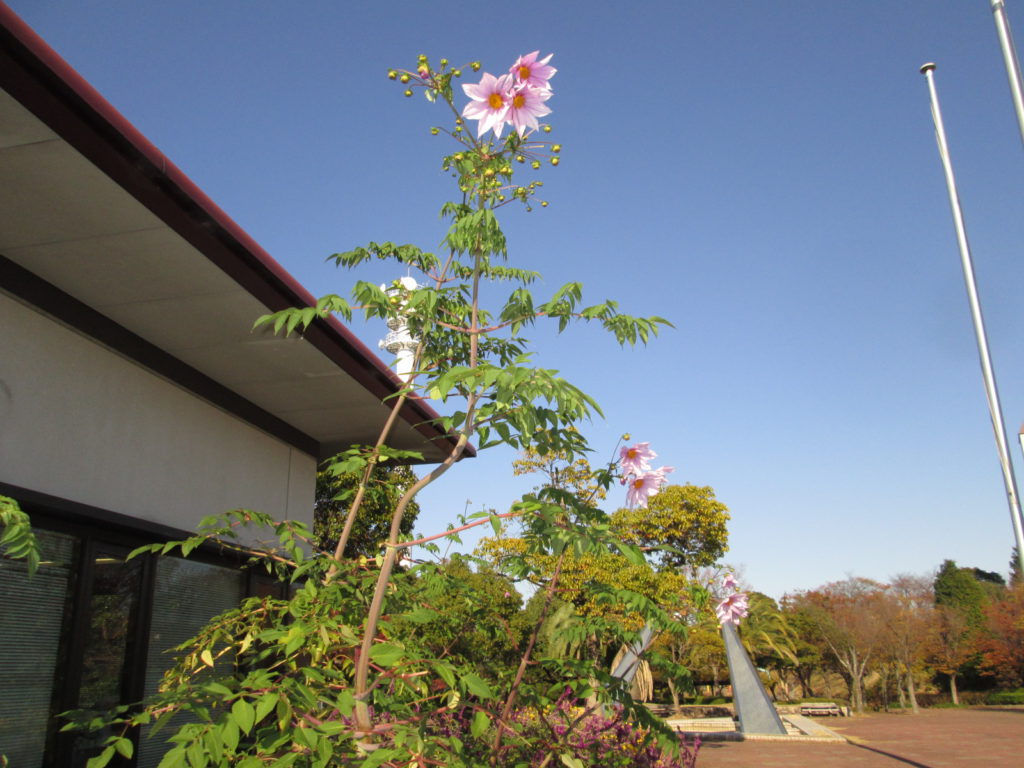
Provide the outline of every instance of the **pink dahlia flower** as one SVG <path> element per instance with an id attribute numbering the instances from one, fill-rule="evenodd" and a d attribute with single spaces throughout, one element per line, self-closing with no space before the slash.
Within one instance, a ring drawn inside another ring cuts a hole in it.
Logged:
<path id="1" fill-rule="evenodd" d="M 535 51 L 519 57 L 509 70 L 510 75 L 514 77 L 516 83 L 545 90 L 551 90 L 549 81 L 558 70 L 548 64 L 554 54 L 550 54 L 538 62 L 539 51 Z"/>
<path id="2" fill-rule="evenodd" d="M 512 90 L 506 119 L 522 137 L 527 129 L 538 130 L 540 127 L 537 118 L 550 114 L 552 110 L 543 103 L 552 95 L 550 90 L 522 86 Z"/>
<path id="3" fill-rule="evenodd" d="M 716 607 L 716 612 L 720 625 L 724 625 L 729 622 L 734 625 L 738 625 L 741 619 L 748 615 L 748 596 L 742 592 L 733 592 L 720 601 Z"/>
<path id="4" fill-rule="evenodd" d="M 621 448 L 619 462 L 621 470 L 624 476 L 639 475 L 652 470 L 649 461 L 656 458 L 657 454 L 649 448 L 648 441 L 631 446 Z"/>
<path id="5" fill-rule="evenodd" d="M 649 498 L 657 493 L 666 481 L 665 475 L 673 471 L 672 467 L 664 467 L 643 474 L 630 476 L 627 483 L 627 506 L 633 508 L 646 505 Z"/>
<path id="6" fill-rule="evenodd" d="M 463 84 L 464 93 L 471 99 L 462 112 L 462 117 L 478 120 L 478 138 L 488 131 L 493 129 L 497 138 L 500 138 L 511 103 L 511 93 L 512 79 L 510 74 L 497 77 L 485 72 L 478 84 Z"/>
<path id="7" fill-rule="evenodd" d="M 734 574 L 730 572 L 725 575 L 722 582 L 723 586 L 726 590 L 733 591 L 737 591 L 738 587 L 738 583 L 736 579 Z"/>

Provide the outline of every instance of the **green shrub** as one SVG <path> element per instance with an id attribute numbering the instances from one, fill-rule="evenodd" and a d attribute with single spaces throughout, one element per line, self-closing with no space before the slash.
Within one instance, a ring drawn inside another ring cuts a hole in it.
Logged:
<path id="1" fill-rule="evenodd" d="M 1000 705 L 1024 705 L 1024 689 L 1014 689 L 1016 690 L 1001 691 L 990 694 L 985 699 L 985 704 Z"/>

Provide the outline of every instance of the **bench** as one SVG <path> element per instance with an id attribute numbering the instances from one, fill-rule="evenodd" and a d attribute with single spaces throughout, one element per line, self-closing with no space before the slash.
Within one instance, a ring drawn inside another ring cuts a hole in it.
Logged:
<path id="1" fill-rule="evenodd" d="M 844 711 L 835 703 L 827 702 L 829 703 L 811 703 L 801 704 L 800 709 L 800 714 L 806 716 L 842 716 Z"/>

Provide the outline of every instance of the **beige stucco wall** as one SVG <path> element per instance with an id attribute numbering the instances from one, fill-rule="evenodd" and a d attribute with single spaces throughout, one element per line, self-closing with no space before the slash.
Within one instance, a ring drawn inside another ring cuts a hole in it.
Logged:
<path id="1" fill-rule="evenodd" d="M 239 506 L 311 523 L 316 465 L 314 458 L 257 429 L 33 309 L 0 292 L 0 481 L 149 521 L 188 529 L 204 516 Z"/>

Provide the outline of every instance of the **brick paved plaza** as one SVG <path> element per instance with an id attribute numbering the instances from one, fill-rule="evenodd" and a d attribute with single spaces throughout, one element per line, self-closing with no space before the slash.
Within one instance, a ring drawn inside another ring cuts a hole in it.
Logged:
<path id="1" fill-rule="evenodd" d="M 1024 768 L 1024 707 L 1018 708 L 995 708 L 923 710 L 920 715 L 902 714 L 876 714 L 820 721 L 854 742 L 832 744 L 753 741 L 737 742 L 705 742 L 700 749 L 698 768 L 958 768 L 964 765 L 990 768 Z"/>

